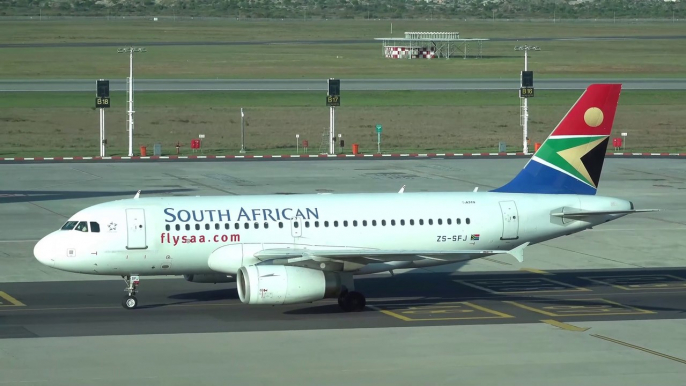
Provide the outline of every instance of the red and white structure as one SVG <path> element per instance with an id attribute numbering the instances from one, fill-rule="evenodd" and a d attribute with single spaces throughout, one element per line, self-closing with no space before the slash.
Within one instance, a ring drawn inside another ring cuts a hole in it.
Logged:
<path id="1" fill-rule="evenodd" d="M 467 39 L 459 37 L 459 32 L 405 32 L 404 38 L 375 38 L 375 40 L 382 40 L 382 45 L 383 53 L 386 58 L 399 59 L 418 59 L 447 58 L 461 56 L 466 59 L 468 55 L 468 48 L 470 43 L 475 43 L 477 49 L 473 57 L 482 57 L 482 43 L 489 39 L 471 38 Z"/>
<path id="2" fill-rule="evenodd" d="M 398 59 L 413 58 L 418 58 L 431 59 L 436 57 L 436 53 L 433 49 L 425 47 L 419 48 L 418 47 L 414 48 L 398 46 L 390 46 L 384 47 L 385 57 L 388 58 Z"/>

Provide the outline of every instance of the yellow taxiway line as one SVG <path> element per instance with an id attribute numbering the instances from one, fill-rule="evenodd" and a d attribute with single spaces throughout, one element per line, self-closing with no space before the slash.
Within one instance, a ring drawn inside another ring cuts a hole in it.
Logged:
<path id="1" fill-rule="evenodd" d="M 5 300 L 14 306 L 25 306 L 25 304 L 24 304 L 13 297 L 4 292 L 0 291 L 0 299 L 4 299 Z"/>
<path id="2" fill-rule="evenodd" d="M 584 332 L 591 328 L 584 328 L 565 323 L 550 319 L 546 319 L 548 320 L 541 320 L 541 322 L 569 331 L 580 332 Z"/>

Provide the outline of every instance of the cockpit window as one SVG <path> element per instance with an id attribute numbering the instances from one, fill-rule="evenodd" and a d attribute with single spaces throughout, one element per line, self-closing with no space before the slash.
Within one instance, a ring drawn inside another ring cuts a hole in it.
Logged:
<path id="1" fill-rule="evenodd" d="M 67 221 L 63 226 L 61 229 L 62 230 L 73 230 L 77 224 L 79 222 L 75 221 Z"/>
<path id="2" fill-rule="evenodd" d="M 87 222 L 83 221 L 77 224 L 75 228 L 76 231 L 88 232 L 88 227 Z"/>
<path id="3" fill-rule="evenodd" d="M 96 222 L 90 222 L 91 233 L 92 232 L 96 232 L 96 233 L 100 232 L 100 228 L 98 223 Z"/>

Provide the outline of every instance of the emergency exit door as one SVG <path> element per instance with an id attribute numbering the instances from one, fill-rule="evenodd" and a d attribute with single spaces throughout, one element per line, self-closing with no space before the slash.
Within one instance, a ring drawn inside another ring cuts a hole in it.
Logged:
<path id="1" fill-rule="evenodd" d="M 145 213 L 144 209 L 126 209 L 127 233 L 127 249 L 147 249 L 146 234 Z"/>
<path id="2" fill-rule="evenodd" d="M 502 232 L 501 240 L 511 240 L 518 239 L 519 221 L 518 211 L 516 206 L 515 201 L 501 201 L 500 204 L 503 225 Z"/>

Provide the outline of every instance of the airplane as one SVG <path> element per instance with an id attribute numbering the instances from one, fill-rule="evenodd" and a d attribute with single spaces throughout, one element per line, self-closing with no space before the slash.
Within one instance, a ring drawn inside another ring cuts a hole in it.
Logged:
<path id="1" fill-rule="evenodd" d="M 222 196 L 196 197 L 140 197 L 140 190 L 134 198 L 117 200 L 88 207 L 71 216 L 61 228 L 45 236 L 35 245 L 34 256 L 40 263 L 59 270 L 86 274 L 122 276 L 126 285 L 122 306 L 127 309 L 139 308 L 137 296 L 141 276 L 182 275 L 187 281 L 203 283 L 235 283 L 242 303 L 275 305 L 309 303 L 328 298 L 337 298 L 339 306 L 346 312 L 363 310 L 367 300 L 354 286 L 354 276 L 404 269 L 421 268 L 468 261 L 498 254 L 509 254 L 522 263 L 524 249 L 528 246 L 586 230 L 630 214 L 653 211 L 658 209 L 636 209 L 630 200 L 596 195 L 622 84 L 592 84 L 582 94 L 548 137 L 511 181 L 491 191 L 447 192 L 406 192 L 404 185 L 398 192 L 376 193 Z"/>

